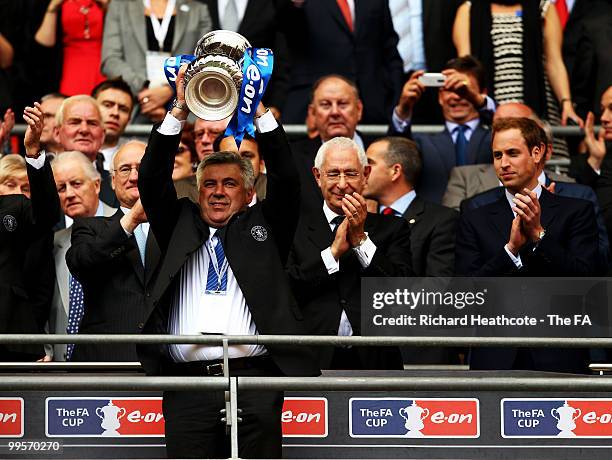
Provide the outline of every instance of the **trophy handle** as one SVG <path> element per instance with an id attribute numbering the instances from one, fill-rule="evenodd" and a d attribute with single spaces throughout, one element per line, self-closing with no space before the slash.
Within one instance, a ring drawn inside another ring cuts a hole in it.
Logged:
<path id="1" fill-rule="evenodd" d="M 552 408 L 554 409 L 551 409 L 551 416 L 553 416 L 558 422 L 559 418 L 559 417 L 555 415 L 555 413 L 556 411 L 558 415 L 558 412 L 556 408 Z"/>
<path id="2" fill-rule="evenodd" d="M 574 421 L 581 416 L 581 410 L 577 408 L 576 411 L 577 411 L 577 415 L 574 417 L 573 418 Z"/>
<path id="3" fill-rule="evenodd" d="M 121 408 L 118 413 L 118 415 L 117 420 L 121 419 L 126 413 L 126 409 L 125 408 Z"/>
<path id="4" fill-rule="evenodd" d="M 97 407 L 95 412 L 98 417 L 102 419 L 104 418 L 104 415 L 100 415 L 100 412 L 102 408 L 101 407 Z"/>
<path id="5" fill-rule="evenodd" d="M 407 420 L 407 418 L 405 414 L 406 412 L 406 408 L 400 408 L 399 411 L 398 410 L 400 416 L 406 420 Z"/>
<path id="6" fill-rule="evenodd" d="M 429 409 L 425 408 L 423 410 L 423 414 L 425 414 L 421 416 L 421 420 L 422 420 L 426 419 L 429 415 Z"/>

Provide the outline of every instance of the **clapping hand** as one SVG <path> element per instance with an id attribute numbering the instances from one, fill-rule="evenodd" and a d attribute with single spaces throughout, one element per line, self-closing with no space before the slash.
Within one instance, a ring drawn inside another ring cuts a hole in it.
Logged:
<path id="1" fill-rule="evenodd" d="M 597 137 L 596 138 L 594 128 L 595 120 L 594 113 L 589 112 L 587 116 L 586 123 L 584 128 L 585 132 L 585 137 L 584 141 L 588 150 L 589 156 L 588 161 L 591 167 L 595 170 L 601 170 L 601 165 L 606 154 L 605 137 L 605 129 L 600 129 Z"/>

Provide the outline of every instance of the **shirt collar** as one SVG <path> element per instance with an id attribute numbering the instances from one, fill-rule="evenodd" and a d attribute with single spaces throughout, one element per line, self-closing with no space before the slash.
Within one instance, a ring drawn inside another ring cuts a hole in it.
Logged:
<path id="1" fill-rule="evenodd" d="M 382 206 L 384 205 L 379 206 L 379 213 L 383 213 L 381 212 L 388 207 L 392 208 L 396 214 L 403 215 L 416 197 L 416 192 L 417 191 L 413 190 L 403 195 L 395 201 L 389 206 Z"/>
<path id="2" fill-rule="evenodd" d="M 479 124 L 481 120 L 477 117 L 463 124 L 469 127 L 471 131 L 474 131 Z M 450 121 L 446 120 L 445 123 L 446 126 L 448 131 L 452 134 L 454 131 L 459 125 L 460 124 Z"/>
<path id="3" fill-rule="evenodd" d="M 509 204 L 514 215 L 516 216 L 516 214 L 513 209 L 511 208 L 516 206 L 515 205 L 513 201 L 514 197 L 515 196 L 506 189 L 505 190 L 505 194 L 507 201 Z M 532 190 L 536 193 L 538 199 L 540 198 L 542 191 L 542 185 L 538 182 L 537 186 Z"/>
<path id="4" fill-rule="evenodd" d="M 341 215 L 339 214 L 338 214 L 331 210 L 325 201 L 324 200 L 323 207 L 323 211 L 327 221 L 331 226 L 331 221 L 336 217 Z"/>

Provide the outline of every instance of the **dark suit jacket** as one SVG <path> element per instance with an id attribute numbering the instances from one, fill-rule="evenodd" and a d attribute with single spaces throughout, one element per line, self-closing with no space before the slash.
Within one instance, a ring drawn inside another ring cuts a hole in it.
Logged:
<path id="1" fill-rule="evenodd" d="M 341 74 L 356 82 L 364 107 L 363 123 L 386 123 L 399 96 L 403 82 L 403 64 L 397 50 L 398 37 L 393 27 L 387 0 L 362 0 L 355 2 L 354 32 L 351 32 L 335 0 L 305 1 L 302 8 L 291 7 L 287 16 L 286 30 L 292 62 L 291 86 L 287 102 L 283 111 L 284 121 L 292 123 L 303 123 L 306 117 L 306 110 L 312 84 L 320 77 L 334 73 Z"/>
<path id="2" fill-rule="evenodd" d="M 133 235 L 128 237 L 120 223 L 123 212 L 119 210 L 111 217 L 101 217 L 77 218 L 72 228 L 71 246 L 66 255 L 66 261 L 71 274 L 77 278 L 82 285 L 84 296 L 85 313 L 78 332 L 84 334 L 107 333 L 139 333 L 142 329 L 151 309 L 150 297 L 154 284 L 160 252 L 152 232 L 148 234 L 145 257 L 146 270 L 142 264 L 138 247 Z M 72 361 L 138 361 L 134 344 L 106 345 L 83 344 L 76 345 L 72 357 Z"/>
<path id="3" fill-rule="evenodd" d="M 417 196 L 412 202 L 403 215 L 410 227 L 411 237 L 410 236 L 412 259 L 412 266 L 417 277 L 432 277 L 453 276 L 455 267 L 455 235 L 459 214 L 454 210 L 424 200 Z"/>
<path id="4" fill-rule="evenodd" d="M 288 265 L 288 272 L 294 286 L 294 290 L 308 327 L 308 333 L 319 335 L 337 335 L 342 311 L 346 312 L 355 335 L 361 335 L 361 309 L 360 288 L 362 276 L 375 277 L 411 276 L 410 229 L 404 220 L 393 217 L 368 213 L 365 225 L 365 230 L 377 248 L 369 267 L 364 270 L 351 249 L 340 258 L 340 272 L 329 275 L 321 256 L 321 251 L 330 246 L 334 237 L 321 208 L 300 221 Z M 398 348 L 367 347 L 358 349 L 364 368 L 376 369 L 401 368 L 401 359 Z M 333 355 L 333 347 L 317 347 L 321 368 L 329 368 Z"/>
<path id="5" fill-rule="evenodd" d="M 572 97 L 577 106 L 577 113 L 584 118 L 589 111 L 593 111 L 598 118 L 601 114 L 600 101 L 601 94 L 612 84 L 612 57 L 610 51 L 612 47 L 612 3 L 608 0 L 577 0 L 564 32 L 563 51 L 572 89 Z"/>
<path id="6" fill-rule="evenodd" d="M 414 140 L 417 144 L 423 160 L 423 168 L 420 181 L 417 187 L 417 192 L 423 199 L 440 204 L 446 189 L 452 168 L 456 166 L 455 146 L 450 132 L 445 128 L 443 132 L 431 135 L 417 134 L 412 134 L 410 130 L 403 133 L 397 132 L 391 124 L 387 134 L 403 136 Z M 479 124 L 471 135 L 468 145 L 467 164 L 492 163 L 491 138 L 491 131 Z"/>
<path id="7" fill-rule="evenodd" d="M 287 0 L 249 0 L 242 20 L 237 31 L 247 39 L 253 47 L 266 47 L 272 49 L 274 53 L 274 64 L 273 75 L 266 90 L 263 100 L 265 105 L 282 109 L 285 103 L 289 86 L 290 69 L 289 56 L 286 39 L 281 29 L 283 25 L 283 12 L 286 6 Z M 208 6 L 212 22 L 212 30 L 221 29 L 217 0 L 198 0 Z"/>
<path id="8" fill-rule="evenodd" d="M 489 204 L 462 213 L 457 234 L 456 255 L 457 276 L 495 276 L 569 276 L 589 276 L 598 274 L 599 264 L 596 221 L 592 204 L 584 200 L 559 196 L 543 190 L 539 201 L 542 209 L 541 225 L 546 229 L 546 234 L 538 245 L 528 244 L 520 251 L 523 268 L 518 270 L 504 249 L 509 237 L 513 215 L 505 196 Z M 534 370 L 566 372 L 587 372 L 588 350 L 526 349 L 531 363 L 530 367 Z M 510 369 L 514 367 L 517 349 L 472 349 L 470 360 L 472 369 Z"/>
<path id="9" fill-rule="evenodd" d="M 26 256 L 29 252 L 33 242 L 37 242 L 37 247 L 46 249 L 46 253 L 40 253 L 34 258 L 41 259 L 52 257 L 51 248 L 47 244 L 47 238 L 52 235 L 52 228 L 59 216 L 59 200 L 50 166 L 47 162 L 42 168 L 38 170 L 27 164 L 27 169 L 31 190 L 31 201 L 22 195 L 12 195 L 0 196 L 0 333 L 42 333 L 47 314 L 45 304 L 32 297 L 32 293 L 28 287 L 33 280 L 24 276 L 33 276 L 32 267 Z M 5 347 L 12 351 L 31 354 L 40 357 L 44 356 L 44 350 L 42 345 L 14 345 Z"/>
<path id="10" fill-rule="evenodd" d="M 232 217 L 228 224 L 216 233 L 221 239 L 226 257 L 238 282 L 258 331 L 262 334 L 303 334 L 302 318 L 283 270 L 295 230 L 299 209 L 299 180 L 283 130 L 279 127 L 271 133 L 257 134 L 257 140 L 267 165 L 268 193 L 265 200 Z M 166 333 L 172 297 L 176 289 L 178 276 L 186 260 L 209 239 L 209 227 L 202 219 L 198 208 L 186 198 L 177 200 L 171 177 L 174 155 L 167 152 L 176 152 L 180 136 L 163 136 L 154 127 L 140 167 L 139 187 L 144 207 L 163 254 L 163 259 L 152 298 L 155 307 L 146 324 L 144 333 Z M 319 371 L 311 354 L 302 346 L 265 346 L 277 365 L 285 375 L 318 375 Z M 163 373 L 165 362 L 170 359 L 166 347 L 139 347 L 139 356 L 148 373 Z M 263 241 L 258 241 L 251 234 L 256 225 L 266 229 L 268 237 Z"/>

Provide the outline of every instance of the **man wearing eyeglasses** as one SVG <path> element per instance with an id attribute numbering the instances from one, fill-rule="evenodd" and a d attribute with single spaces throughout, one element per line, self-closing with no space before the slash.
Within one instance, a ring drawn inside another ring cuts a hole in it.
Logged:
<path id="1" fill-rule="evenodd" d="M 362 277 L 412 276 L 413 272 L 411 263 L 410 232 L 407 221 L 395 217 L 368 213 L 362 193 L 371 170 L 363 149 L 350 138 L 336 137 L 324 143 L 318 150 L 312 170 L 324 200 L 320 208 L 302 216 L 288 264 L 288 271 L 294 287 L 294 293 L 302 310 L 309 333 L 320 335 L 338 335 L 343 336 L 360 335 L 361 317 L 360 285 Z M 321 369 L 401 369 L 403 364 L 397 347 L 315 347 Z"/>
<path id="2" fill-rule="evenodd" d="M 141 204 L 137 183 L 140 164 L 147 144 L 137 141 L 130 141 L 120 147 L 113 159 L 112 184 L 121 208 L 111 217 L 92 217 L 77 219 L 73 225 L 71 246 L 66 255 L 66 260 L 71 273 L 81 285 L 82 299 L 86 307 L 80 324 L 79 333 L 89 334 L 98 333 L 116 333 L 121 334 L 140 333 L 151 310 L 149 299 L 160 255 L 160 250 L 147 221 L 147 217 Z M 71 358 L 74 361 L 138 361 L 134 344 L 105 345 L 91 344 L 75 345 Z"/>

